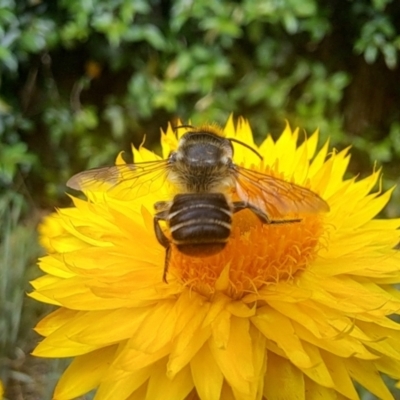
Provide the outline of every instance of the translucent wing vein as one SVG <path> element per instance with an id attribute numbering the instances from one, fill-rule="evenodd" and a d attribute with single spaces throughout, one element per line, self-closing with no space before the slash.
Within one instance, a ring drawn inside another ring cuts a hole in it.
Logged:
<path id="1" fill-rule="evenodd" d="M 329 206 L 319 195 L 308 189 L 272 176 L 264 174 L 260 172 L 249 170 L 241 167 L 235 166 L 236 180 L 236 190 L 239 197 L 243 200 L 263 211 L 270 217 L 280 219 L 284 218 L 286 215 L 294 213 L 310 213 L 325 212 L 329 211 Z"/>

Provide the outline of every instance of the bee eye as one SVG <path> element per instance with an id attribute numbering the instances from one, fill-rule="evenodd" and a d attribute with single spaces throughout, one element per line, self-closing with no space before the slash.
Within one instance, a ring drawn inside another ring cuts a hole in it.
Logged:
<path id="1" fill-rule="evenodd" d="M 171 162 L 175 162 L 177 159 L 177 152 L 171 152 L 168 158 L 169 161 Z"/>

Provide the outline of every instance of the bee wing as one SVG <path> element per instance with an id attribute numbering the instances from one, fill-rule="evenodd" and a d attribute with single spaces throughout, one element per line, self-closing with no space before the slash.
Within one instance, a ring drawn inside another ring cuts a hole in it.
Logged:
<path id="1" fill-rule="evenodd" d="M 312 213 L 325 212 L 329 211 L 329 205 L 317 194 L 308 189 L 272 176 L 255 171 L 235 166 L 236 178 L 236 190 L 238 195 L 242 200 L 251 204 L 266 213 L 272 219 L 284 219 L 285 215 L 293 213 Z"/>
<path id="2" fill-rule="evenodd" d="M 135 188 L 136 197 L 158 189 L 164 184 L 168 169 L 168 160 L 157 160 L 155 161 L 145 162 L 133 164 L 124 164 L 107 167 L 93 169 L 81 172 L 71 177 L 67 182 L 67 186 L 76 190 L 91 190 L 112 192 L 115 194 L 120 194 L 132 192 Z"/>

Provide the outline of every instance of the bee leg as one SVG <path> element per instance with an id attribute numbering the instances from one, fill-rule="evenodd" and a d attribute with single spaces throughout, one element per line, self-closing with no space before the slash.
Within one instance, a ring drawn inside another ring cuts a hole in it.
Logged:
<path id="1" fill-rule="evenodd" d="M 252 205 L 246 202 L 243 201 L 233 202 L 233 212 L 235 213 L 242 210 L 247 209 L 251 210 L 260 220 L 263 223 L 267 223 L 269 224 L 273 222 L 264 212 Z"/>
<path id="2" fill-rule="evenodd" d="M 154 209 L 156 210 L 157 214 L 161 214 L 163 210 L 164 211 L 165 211 L 171 207 L 171 202 L 169 201 L 159 201 L 154 204 Z M 165 215 L 159 217 L 159 219 L 164 220 L 166 219 L 166 215 L 164 216 Z"/>
<path id="3" fill-rule="evenodd" d="M 233 212 L 235 213 L 244 209 L 248 209 L 252 211 L 260 220 L 262 223 L 271 224 L 280 224 L 289 223 L 300 222 L 301 220 L 302 219 L 297 219 L 275 220 L 271 220 L 268 215 L 258 208 L 249 203 L 243 201 L 233 202 Z"/>
<path id="4" fill-rule="evenodd" d="M 166 283 L 168 283 L 167 277 L 169 264 L 170 259 L 171 255 L 171 246 L 168 246 L 166 249 L 165 259 L 163 275 L 163 281 Z"/>
<path id="5" fill-rule="evenodd" d="M 166 249 L 165 260 L 164 264 L 163 281 L 168 284 L 167 277 L 167 276 L 169 264 L 171 253 L 171 246 L 170 241 L 166 235 L 164 233 L 160 225 L 160 221 L 164 220 L 166 219 L 165 212 L 158 212 L 154 217 L 154 229 L 156 237 L 159 243 Z"/>
<path id="6" fill-rule="evenodd" d="M 276 220 L 270 220 L 269 224 L 278 224 L 295 223 L 300 222 L 303 220 L 300 218 L 297 218 L 295 219 Z"/>

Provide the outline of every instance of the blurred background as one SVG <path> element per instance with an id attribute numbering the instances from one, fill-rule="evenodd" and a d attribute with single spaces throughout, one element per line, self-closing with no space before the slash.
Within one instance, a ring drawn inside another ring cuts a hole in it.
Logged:
<path id="1" fill-rule="evenodd" d="M 65 183 L 70 176 L 84 169 L 112 164 L 119 150 L 129 151 L 131 143 L 139 145 L 146 133 L 146 146 L 159 152 L 160 129 L 179 118 L 194 125 L 214 121 L 223 125 L 231 113 L 248 118 L 259 143 L 268 132 L 277 137 L 288 120 L 292 127 L 299 126 L 310 134 L 318 127 L 321 132 L 321 143 L 330 137 L 332 146 L 340 150 L 352 144 L 351 173 L 363 176 L 371 173 L 375 162 L 384 169 L 384 189 L 399 183 L 400 139 L 400 2 L 395 0 L 359 0 L 337 1 L 297 0 L 146 0 L 0 0 L 0 378 L 5 385 L 7 399 L 50 399 L 54 385 L 67 361 L 35 359 L 29 355 L 39 338 L 31 329 L 50 309 L 27 298 L 29 281 L 40 274 L 35 264 L 41 253 L 36 232 L 39 220 L 56 207 L 69 205 Z M 400 191 L 398 188 L 383 215 L 389 217 L 400 216 Z M 363 399 L 374 398 L 364 392 Z"/>

